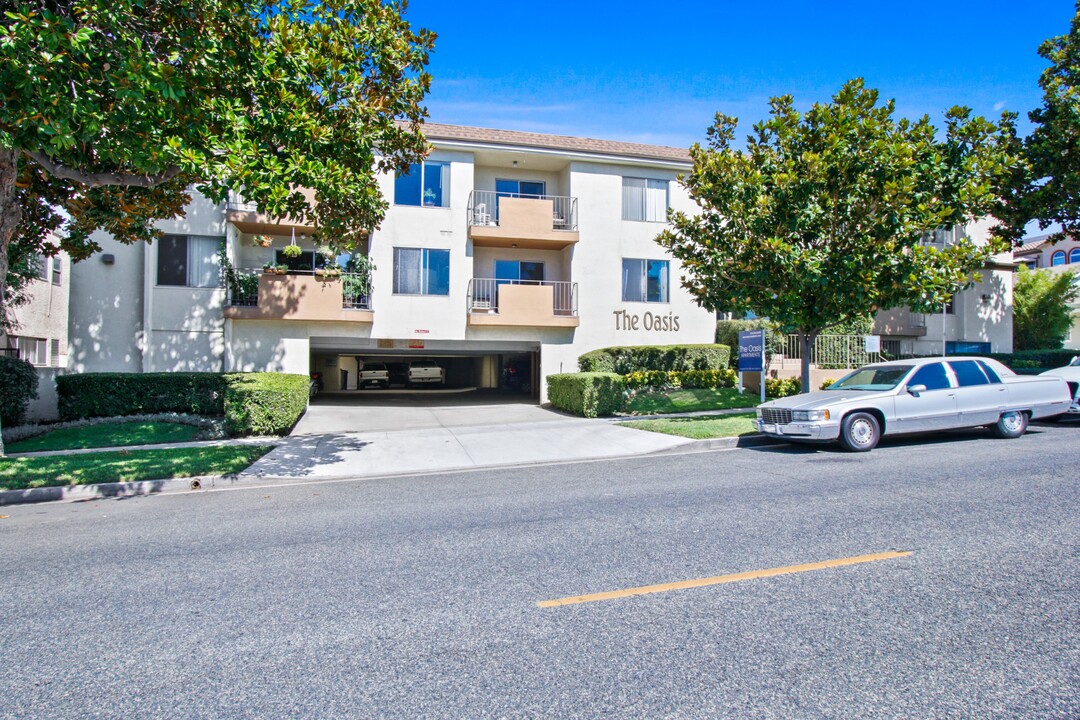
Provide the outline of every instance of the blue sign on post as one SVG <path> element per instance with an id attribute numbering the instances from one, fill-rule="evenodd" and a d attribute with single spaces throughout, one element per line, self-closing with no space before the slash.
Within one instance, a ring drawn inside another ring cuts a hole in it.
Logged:
<path id="1" fill-rule="evenodd" d="M 763 372 L 765 330 L 742 331 L 738 333 L 738 372 Z"/>

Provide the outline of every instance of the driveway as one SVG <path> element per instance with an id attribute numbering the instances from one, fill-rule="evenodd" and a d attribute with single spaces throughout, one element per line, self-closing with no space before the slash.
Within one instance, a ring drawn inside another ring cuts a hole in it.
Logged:
<path id="1" fill-rule="evenodd" d="M 305 415 L 292 432 L 292 436 L 374 432 L 545 422 L 567 419 L 567 415 L 539 407 L 525 395 L 492 390 L 425 390 L 408 391 L 386 390 L 369 390 L 344 393 L 324 393 L 314 398 Z"/>

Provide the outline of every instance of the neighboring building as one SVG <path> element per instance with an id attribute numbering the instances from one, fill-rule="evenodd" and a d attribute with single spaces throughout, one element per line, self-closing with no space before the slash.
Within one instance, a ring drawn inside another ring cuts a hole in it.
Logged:
<path id="1" fill-rule="evenodd" d="M 916 313 L 907 308 L 895 308 L 880 312 L 875 316 L 874 333 L 882 336 L 882 350 L 893 356 L 913 355 L 1006 353 L 1012 351 L 1012 293 L 1015 265 L 1011 252 L 1005 252 L 993 256 L 980 272 L 981 279 L 957 294 L 949 304 L 936 313 Z M 993 220 L 985 219 L 963 227 L 938 230 L 926 242 L 943 248 L 965 236 L 980 246 L 988 241 Z"/>
<path id="2" fill-rule="evenodd" d="M 667 209 L 694 212 L 694 204 L 675 178 L 692 167 L 687 151 L 682 149 L 517 132 L 431 124 L 424 127 L 434 152 L 405 176 L 382 175 L 379 185 L 391 208 L 359 253 L 374 262 L 373 286 L 366 290 L 344 256 L 331 261 L 346 269 L 346 277 L 327 281 L 314 275 L 325 262 L 311 239 L 315 229 L 284 218 L 264 217 L 238 198 L 218 206 L 195 194 L 184 218 L 159 224 L 166 235 L 160 243 L 125 246 L 98 235 L 104 253 L 77 265 L 74 271 L 70 368 L 79 371 L 264 370 L 323 374 L 326 390 L 354 389 L 362 363 L 436 359 L 446 370 L 448 385 L 498 387 L 508 369 L 529 375 L 532 394 L 543 400 L 546 374 L 577 371 L 577 357 L 604 346 L 713 342 L 714 316 L 696 305 L 680 283 L 680 264 L 653 240 L 666 226 Z M 222 244 L 231 263 L 240 270 L 259 269 L 268 263 L 289 265 L 289 275 L 260 274 L 257 289 L 245 295 L 220 289 L 218 252 Z M 297 244 L 302 254 L 290 259 L 282 250 Z"/>
<path id="3" fill-rule="evenodd" d="M 1073 238 L 1068 238 L 1053 244 L 1048 241 L 1049 235 L 1044 235 L 1030 240 L 1013 253 L 1017 262 L 1026 264 L 1030 269 L 1048 272 L 1076 272 L 1080 283 L 1080 242 Z M 1062 346 L 1066 349 L 1080 350 L 1080 298 L 1071 305 L 1074 311 L 1072 327 Z"/>
<path id="4" fill-rule="evenodd" d="M 27 414 L 31 420 L 53 418 L 55 410 L 55 395 L 54 376 L 66 367 L 68 362 L 70 275 L 71 264 L 66 252 L 51 258 L 40 257 L 38 276 L 26 285 L 25 292 L 29 299 L 27 303 L 9 311 L 12 322 L 11 330 L 6 336 L 4 352 L 25 359 L 38 368 L 39 398 L 31 403 Z"/>

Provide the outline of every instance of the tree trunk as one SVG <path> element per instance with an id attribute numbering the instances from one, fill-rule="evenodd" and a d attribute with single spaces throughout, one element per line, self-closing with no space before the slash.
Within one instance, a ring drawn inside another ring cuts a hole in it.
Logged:
<path id="1" fill-rule="evenodd" d="M 801 366 L 801 393 L 807 393 L 811 391 L 811 356 L 815 341 L 820 331 L 816 330 L 809 331 L 799 330 L 798 335 L 800 344 Z"/>
<path id="2" fill-rule="evenodd" d="M 0 320 L 6 320 L 8 311 L 7 302 L 7 276 L 9 264 L 8 253 L 11 242 L 21 218 L 21 209 L 18 203 L 16 184 L 18 168 L 18 151 L 0 147 Z M 3 323 L 0 323 L 0 348 L 7 348 L 7 334 Z M 0 434 L 0 458 L 5 455 L 2 437 Z"/>

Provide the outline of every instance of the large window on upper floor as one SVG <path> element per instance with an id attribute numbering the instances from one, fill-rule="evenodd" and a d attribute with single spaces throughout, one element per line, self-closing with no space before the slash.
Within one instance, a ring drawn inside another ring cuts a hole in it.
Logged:
<path id="1" fill-rule="evenodd" d="M 437 207 L 448 207 L 450 198 L 450 163 L 427 161 L 411 165 L 407 172 L 397 174 L 395 181 L 395 191 L 394 202 L 398 205 Z"/>
<path id="2" fill-rule="evenodd" d="M 1066 253 L 1062 250 L 1058 250 L 1053 253 L 1051 257 L 1051 266 L 1062 266 L 1066 264 Z"/>
<path id="3" fill-rule="evenodd" d="M 48 343 L 46 339 L 29 337 L 7 336 L 8 348 L 14 350 L 17 357 L 36 366 L 46 366 L 48 362 Z"/>
<path id="4" fill-rule="evenodd" d="M 624 258 L 622 262 L 622 300 L 626 302 L 640 302 L 663 303 L 669 302 L 669 262 L 665 260 L 660 260 Z"/>
<path id="5" fill-rule="evenodd" d="M 450 254 L 448 250 L 443 250 L 420 248 L 394 248 L 394 262 L 393 293 L 409 295 L 449 295 L 449 280 Z"/>
<path id="6" fill-rule="evenodd" d="M 659 222 L 666 222 L 669 203 L 669 182 L 665 180 L 659 180 L 642 178 L 624 177 L 622 183 L 623 212 L 621 217 L 625 220 Z"/>
<path id="7" fill-rule="evenodd" d="M 1069 251 L 1069 264 L 1076 264 L 1080 263 L 1080 248 L 1075 248 Z"/>
<path id="8" fill-rule="evenodd" d="M 197 287 L 208 288 L 220 286 L 220 269 L 218 254 L 224 239 L 217 237 L 186 235 L 164 235 L 158 245 L 157 264 L 157 284 L 163 286 Z"/>

